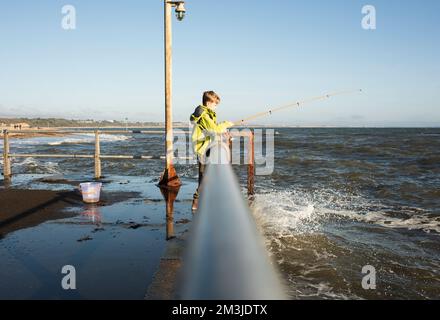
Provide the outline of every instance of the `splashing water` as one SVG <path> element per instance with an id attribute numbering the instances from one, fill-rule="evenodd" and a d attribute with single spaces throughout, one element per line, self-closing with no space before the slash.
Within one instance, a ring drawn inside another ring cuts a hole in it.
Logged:
<path id="1" fill-rule="evenodd" d="M 265 236 L 267 249 L 287 280 L 290 297 L 297 299 L 353 299 L 399 297 L 426 297 L 426 292 L 414 289 L 407 293 L 402 290 L 428 278 L 434 279 L 439 264 L 435 257 L 439 249 L 435 240 L 440 234 L 440 218 L 429 214 L 423 209 L 411 207 L 392 208 L 357 194 L 325 189 L 312 191 L 298 188 L 293 190 L 265 190 L 256 195 L 252 205 L 253 213 Z M 371 263 L 380 269 L 382 280 L 388 285 L 373 293 L 363 291 L 359 284 L 361 277 L 360 271 L 363 266 Z M 394 241 L 390 241 L 387 229 L 403 230 L 407 232 L 420 232 L 428 234 L 436 238 L 418 241 L 413 238 L 412 243 L 406 243 L 404 234 L 398 246 Z M 413 270 L 415 263 L 421 266 L 414 274 L 405 270 Z M 433 283 L 432 292 L 440 291 Z"/>
<path id="2" fill-rule="evenodd" d="M 425 209 L 410 207 L 404 207 L 392 208 L 354 194 L 346 194 L 332 190 L 322 190 L 311 192 L 303 190 L 286 190 L 282 191 L 268 190 L 257 195 L 252 205 L 253 212 L 257 220 L 266 232 L 275 234 L 279 236 L 320 231 L 323 224 L 330 220 L 356 221 L 371 224 L 375 224 L 385 228 L 402 228 L 410 230 L 421 230 L 428 233 L 433 232 L 440 235 L 440 217 L 430 215 Z"/>
<path id="3" fill-rule="evenodd" d="M 259 224 L 264 228 L 266 232 L 272 233 L 281 236 L 292 234 L 293 232 L 298 233 L 312 232 L 318 229 L 317 221 L 320 213 L 315 209 L 315 205 L 306 198 L 299 196 L 297 192 L 281 191 L 274 190 L 267 193 L 258 194 L 252 204 L 252 209 Z"/>
<path id="4" fill-rule="evenodd" d="M 14 169 L 19 172 L 23 171 L 28 173 L 41 174 L 57 174 L 61 173 L 58 163 L 49 161 L 40 161 L 37 159 L 30 157 L 21 161 L 19 160 L 13 159 L 12 164 L 13 162 Z"/>

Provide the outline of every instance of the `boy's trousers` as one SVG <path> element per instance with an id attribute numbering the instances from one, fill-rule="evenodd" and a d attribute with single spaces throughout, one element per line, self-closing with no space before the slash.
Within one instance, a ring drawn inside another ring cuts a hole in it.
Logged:
<path id="1" fill-rule="evenodd" d="M 198 199 L 199 197 L 200 186 L 201 186 L 206 170 L 206 164 L 207 160 L 206 158 L 208 158 L 210 153 L 208 149 L 206 156 L 204 163 L 201 162 L 199 156 L 197 157 L 198 161 L 198 175 L 199 173 L 198 182 L 198 187 L 196 191 L 193 196 L 194 199 Z"/>

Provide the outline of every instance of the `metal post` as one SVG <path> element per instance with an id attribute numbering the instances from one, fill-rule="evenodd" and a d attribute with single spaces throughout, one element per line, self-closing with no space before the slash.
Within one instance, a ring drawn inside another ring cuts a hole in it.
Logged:
<path id="1" fill-rule="evenodd" d="M 3 176 L 6 178 L 10 178 L 12 174 L 11 167 L 11 165 L 9 155 L 10 151 L 9 140 L 9 132 L 6 130 L 4 130 L 3 133 L 4 142 L 3 149 L 3 166 L 4 164 Z"/>
<path id="2" fill-rule="evenodd" d="M 95 130 L 95 153 L 94 157 L 95 169 L 95 179 L 100 179 L 101 177 L 101 168 L 100 149 L 100 142 L 99 131 L 97 130 Z"/>
<path id="3" fill-rule="evenodd" d="M 248 144 L 249 142 L 248 151 L 248 182 L 247 180 L 248 195 L 253 195 L 255 194 L 254 190 L 255 172 L 255 160 L 254 139 L 254 133 L 252 130 L 249 135 L 249 139 Z"/>
<path id="4" fill-rule="evenodd" d="M 164 20 L 165 56 L 165 121 L 166 141 L 165 145 L 166 157 L 166 167 L 161 177 L 159 184 L 160 186 L 175 187 L 180 186 L 181 182 L 175 171 L 173 164 L 173 138 L 172 115 L 172 23 L 171 18 L 172 8 L 174 4 L 168 0 L 164 0 Z"/>

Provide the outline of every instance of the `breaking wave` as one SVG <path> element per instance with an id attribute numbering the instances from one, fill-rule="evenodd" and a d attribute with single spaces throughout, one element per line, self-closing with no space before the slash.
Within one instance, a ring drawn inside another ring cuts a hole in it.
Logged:
<path id="1" fill-rule="evenodd" d="M 408 207 L 388 207 L 371 201 L 358 195 L 348 194 L 331 190 L 321 190 L 313 192 L 308 192 L 301 190 L 287 190 L 283 191 L 272 190 L 256 195 L 252 207 L 256 219 L 265 232 L 276 237 L 288 236 L 293 234 L 312 233 L 321 230 L 325 223 L 333 220 L 356 221 L 371 224 L 375 224 L 385 228 L 400 228 L 410 230 L 421 230 L 428 233 L 434 232 L 440 234 L 440 216 L 433 215 L 423 209 Z"/>
<path id="2" fill-rule="evenodd" d="M 95 142 L 95 136 L 92 132 L 91 134 L 86 133 L 84 134 L 79 134 L 63 136 L 45 137 L 38 137 L 19 139 L 11 139 L 10 141 L 11 147 L 17 147 L 24 148 L 34 146 L 45 146 L 43 145 L 57 146 L 65 144 L 90 144 Z M 125 141 L 130 139 L 131 137 L 127 135 L 100 134 L 100 142 L 110 142 Z M 1 141 L 0 146 L 3 147 L 3 141 Z"/>
<path id="3" fill-rule="evenodd" d="M 56 174 L 61 173 L 58 163 L 49 161 L 40 161 L 37 159 L 30 157 L 20 161 L 13 160 L 14 171 L 19 173 L 24 172 L 24 173 L 45 174 Z"/>
<path id="4" fill-rule="evenodd" d="M 73 144 L 90 143 L 94 143 L 95 139 L 95 135 L 93 134 L 80 134 L 82 135 L 77 135 L 73 137 L 72 136 L 68 137 L 59 138 L 55 141 L 50 142 L 46 143 L 53 146 L 65 144 Z M 129 136 L 121 135 L 104 134 L 100 134 L 100 141 L 103 142 L 107 142 L 124 141 L 129 139 L 130 137 Z"/>

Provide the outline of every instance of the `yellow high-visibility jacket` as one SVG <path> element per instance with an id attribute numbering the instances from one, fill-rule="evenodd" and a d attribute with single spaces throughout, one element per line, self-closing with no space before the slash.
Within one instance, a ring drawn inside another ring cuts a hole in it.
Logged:
<path id="1" fill-rule="evenodd" d="M 199 156 L 203 156 L 207 148 L 211 142 L 213 137 L 217 134 L 224 133 L 228 128 L 233 126 L 233 122 L 226 121 L 219 124 L 217 122 L 217 117 L 215 111 L 205 106 L 201 105 L 196 108 L 194 112 L 190 118 L 191 122 L 194 126 L 192 134 L 192 140 L 194 153 Z"/>

